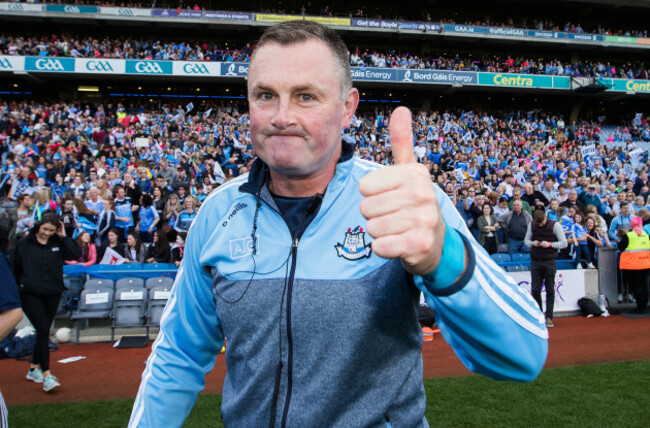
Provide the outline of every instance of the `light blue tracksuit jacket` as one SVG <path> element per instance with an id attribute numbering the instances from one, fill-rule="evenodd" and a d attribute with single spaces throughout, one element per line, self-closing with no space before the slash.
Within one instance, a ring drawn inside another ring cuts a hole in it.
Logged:
<path id="1" fill-rule="evenodd" d="M 291 427 L 428 427 L 424 415 L 426 402 L 422 379 L 422 337 L 417 310 L 421 291 L 435 312 L 442 334 L 468 369 L 495 379 L 531 381 L 543 368 L 548 348 L 544 318 L 533 299 L 500 269 L 475 241 L 446 195 L 436 186 L 436 192 L 447 227 L 442 259 L 436 271 L 424 278 L 407 275 L 399 259 L 391 260 L 372 254 L 359 206 L 363 198 L 358 189 L 359 178 L 381 166 L 352 157 L 352 148 L 345 143 L 343 154 L 321 202 L 307 208 L 305 232 L 293 237 L 264 182 L 265 166 L 258 159 L 250 172 L 217 188 L 204 202 L 190 230 L 183 260 L 136 398 L 130 422 L 131 427 L 180 427 L 204 386 L 204 380 L 227 336 L 226 363 L 228 367 L 222 394 L 222 418 L 227 427 Z M 462 272 L 464 245 L 469 253 L 469 266 L 460 278 L 449 272 Z M 255 223 L 256 246 L 251 237 Z"/>

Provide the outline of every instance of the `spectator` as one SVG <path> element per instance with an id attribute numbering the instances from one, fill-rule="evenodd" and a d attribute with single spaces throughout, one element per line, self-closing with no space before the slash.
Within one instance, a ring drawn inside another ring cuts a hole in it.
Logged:
<path id="1" fill-rule="evenodd" d="M 115 195 L 114 203 L 116 215 L 116 228 L 120 229 L 120 239 L 124 240 L 128 232 L 132 231 L 134 226 L 134 221 L 132 213 L 134 209 L 138 209 L 132 204 L 132 200 L 126 195 L 126 191 L 124 187 L 120 185 L 114 187 L 113 192 Z"/>
<path id="2" fill-rule="evenodd" d="M 135 233 L 132 232 L 127 235 L 125 254 L 125 262 L 138 263 L 145 263 L 146 251 L 145 247 Z"/>
<path id="3" fill-rule="evenodd" d="M 542 192 L 533 189 L 533 185 L 531 183 L 527 183 L 523 185 L 525 194 L 521 196 L 522 200 L 528 203 L 529 207 L 539 207 L 543 208 L 549 205 L 549 201 Z"/>
<path id="4" fill-rule="evenodd" d="M 596 185 L 592 184 L 588 184 L 588 191 L 584 192 L 580 195 L 579 199 L 583 206 L 586 207 L 589 205 L 593 205 L 596 209 L 599 215 L 602 214 L 602 203 L 600 198 L 596 192 Z"/>
<path id="5" fill-rule="evenodd" d="M 627 202 L 624 202 L 620 204 L 621 209 L 620 214 L 614 217 L 610 225 L 609 232 L 609 238 L 612 243 L 617 243 L 619 239 L 619 231 L 624 231 L 626 234 L 630 229 L 630 222 L 633 216 L 630 213 L 630 208 Z"/>
<path id="6" fill-rule="evenodd" d="M 153 198 L 148 194 L 143 194 L 141 198 L 141 205 L 139 213 L 139 221 L 135 228 L 136 231 L 139 232 L 140 240 L 145 243 L 151 243 L 153 240 L 153 233 L 160 219 L 160 218 L 156 209 L 153 205 Z"/>
<path id="7" fill-rule="evenodd" d="M 65 230 L 66 236 L 72 237 L 75 232 L 77 222 L 75 218 L 74 207 L 75 209 L 74 200 L 69 198 L 63 198 L 62 201 L 62 205 L 61 220 L 63 223 Z"/>
<path id="8" fill-rule="evenodd" d="M 96 264 L 97 260 L 97 256 L 96 247 L 94 243 L 92 243 L 90 233 L 83 231 L 77 237 L 75 241 L 81 250 L 81 257 L 76 260 L 64 261 L 68 265 L 74 265 L 79 264 L 85 266 L 90 266 Z"/>
<path id="9" fill-rule="evenodd" d="M 487 204 L 482 204 L 482 215 L 477 220 L 479 232 L 478 243 L 483 246 L 490 255 L 496 253 L 499 242 L 497 231 L 499 228 L 499 224 L 496 218 L 493 214 L 493 209 L 491 205 Z"/>
<path id="10" fill-rule="evenodd" d="M 578 269 L 583 269 L 584 265 L 588 268 L 594 268 L 587 246 L 588 236 L 588 232 L 583 213 L 578 211 L 574 216 L 574 221 L 571 233 L 571 240 L 574 246 L 576 265 Z M 583 266 L 583 257 L 585 261 Z"/>
<path id="11" fill-rule="evenodd" d="M 104 201 L 99 196 L 99 190 L 95 187 L 91 187 L 88 191 L 88 199 L 84 203 L 88 209 L 94 216 L 98 217 L 102 210 Z"/>
<path id="12" fill-rule="evenodd" d="M 104 244 L 107 240 L 107 233 L 110 229 L 115 227 L 116 221 L 116 217 L 114 201 L 111 197 L 103 201 L 103 208 L 99 216 L 97 224 L 96 232 L 97 240 L 99 243 L 98 245 Z"/>
<path id="13" fill-rule="evenodd" d="M 169 263 L 171 258 L 170 247 L 168 242 L 167 237 L 164 231 L 159 229 L 154 233 L 153 244 L 149 248 L 146 257 L 146 263 Z"/>
<path id="14" fill-rule="evenodd" d="M 108 240 L 103 244 L 102 244 L 97 252 L 97 261 L 98 259 L 100 264 L 104 261 L 104 257 L 107 250 L 110 249 L 116 252 L 119 256 L 125 257 L 124 245 L 120 241 L 120 237 L 123 232 L 117 228 L 110 228 L 106 234 Z"/>
<path id="15" fill-rule="evenodd" d="M 74 204 L 76 213 L 75 214 L 75 233 L 71 236 L 76 237 L 80 232 L 84 231 L 89 233 L 93 235 L 93 241 L 97 225 L 96 224 L 96 218 L 95 216 L 80 199 L 73 199 Z"/>
<path id="16" fill-rule="evenodd" d="M 195 208 L 197 204 L 197 199 L 192 195 L 186 197 L 184 204 L 185 208 L 178 216 L 174 228 L 178 233 L 188 231 L 192 223 L 196 217 L 197 212 Z"/>
<path id="17" fill-rule="evenodd" d="M 171 246 L 171 262 L 175 264 L 179 268 L 183 257 L 184 250 L 187 233 L 185 232 L 180 232 L 177 236 L 175 243 Z"/>
<path id="18" fill-rule="evenodd" d="M 589 251 L 589 255 L 595 268 L 598 268 L 598 249 L 606 245 L 603 238 L 607 236 L 602 231 L 596 224 L 594 218 L 588 216 L 586 220 L 586 224 L 587 234 L 586 233 L 587 241 L 587 250 Z"/>
<path id="19" fill-rule="evenodd" d="M 523 210 L 523 205 L 521 200 L 515 200 L 513 204 L 513 208 L 511 212 L 503 216 L 500 225 L 504 230 L 507 238 L 508 247 L 508 251 L 510 254 L 519 253 L 529 253 L 531 249 L 524 244 L 524 240 L 527 228 L 533 217 L 527 212 Z"/>
<path id="20" fill-rule="evenodd" d="M 66 236 L 65 230 L 59 216 L 52 214 L 46 214 L 40 222 L 36 223 L 30 233 L 17 244 L 13 260 L 14 274 L 20 286 L 21 298 L 23 310 L 36 330 L 36 339 L 33 351 L 31 366 L 27 378 L 37 383 L 42 383 L 44 391 L 48 392 L 61 385 L 58 380 L 51 372 L 49 365 L 49 334 L 51 325 L 57 310 L 64 287 L 63 278 L 63 266 L 65 260 L 77 260 L 82 255 L 78 246 L 71 238 Z"/>
<path id="21" fill-rule="evenodd" d="M 530 215 L 532 215 L 531 208 L 529 204 L 526 200 L 522 199 L 522 191 L 520 185 L 514 185 L 512 193 L 512 198 L 508 204 L 510 210 L 513 210 L 514 202 L 516 201 L 520 201 L 522 205 L 523 210 Z M 523 235 L 522 238 L 523 240 Z"/>

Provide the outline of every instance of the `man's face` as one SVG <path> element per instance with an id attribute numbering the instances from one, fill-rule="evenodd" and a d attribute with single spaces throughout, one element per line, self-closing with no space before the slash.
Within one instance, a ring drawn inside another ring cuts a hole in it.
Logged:
<path id="1" fill-rule="evenodd" d="M 572 190 L 569 194 L 569 199 L 571 202 L 575 202 L 577 199 L 577 192 Z"/>
<path id="2" fill-rule="evenodd" d="M 341 130 L 348 126 L 358 103 L 358 90 L 352 89 L 342 96 L 341 72 L 329 47 L 321 41 L 311 40 L 283 47 L 275 42 L 266 44 L 257 50 L 249 70 L 248 79 L 248 97 L 250 109 L 251 137 L 256 154 L 269 165 L 272 170 L 284 175 L 302 177 L 314 176 L 334 166 L 340 157 L 341 139 Z"/>
<path id="3" fill-rule="evenodd" d="M 545 188 L 547 191 L 551 191 L 553 188 L 553 181 L 549 180 L 545 181 Z"/>
<path id="4" fill-rule="evenodd" d="M 520 214 L 522 210 L 522 205 L 521 201 L 514 201 L 513 204 L 513 210 L 516 214 Z"/>
<path id="5" fill-rule="evenodd" d="M 626 216 L 630 215 L 629 214 L 630 208 L 629 210 L 629 205 L 626 205 L 621 207 L 621 215 Z"/>

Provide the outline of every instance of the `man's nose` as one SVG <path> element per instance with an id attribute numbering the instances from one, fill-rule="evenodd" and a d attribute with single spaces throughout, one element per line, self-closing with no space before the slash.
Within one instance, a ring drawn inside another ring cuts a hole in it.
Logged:
<path id="1" fill-rule="evenodd" d="M 292 103 L 287 99 L 280 99 L 276 106 L 273 118 L 272 119 L 271 124 L 275 127 L 279 129 L 284 129 L 288 128 L 295 123 L 295 119 L 294 114 Z"/>

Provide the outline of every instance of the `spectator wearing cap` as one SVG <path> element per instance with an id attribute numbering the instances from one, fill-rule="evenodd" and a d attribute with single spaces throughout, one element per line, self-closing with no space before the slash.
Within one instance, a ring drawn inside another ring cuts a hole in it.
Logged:
<path id="1" fill-rule="evenodd" d="M 184 168 L 179 165 L 176 169 L 176 175 L 171 182 L 171 186 L 174 191 L 178 191 L 178 188 L 182 186 L 187 189 L 190 187 L 191 181 Z"/>
<path id="2" fill-rule="evenodd" d="M 579 202 L 580 201 L 584 207 L 591 205 L 595 206 L 599 215 L 602 215 L 603 211 L 602 206 L 602 202 L 600 198 L 596 192 L 596 186 L 593 184 L 589 184 L 587 192 L 582 193 L 579 198 Z"/>

